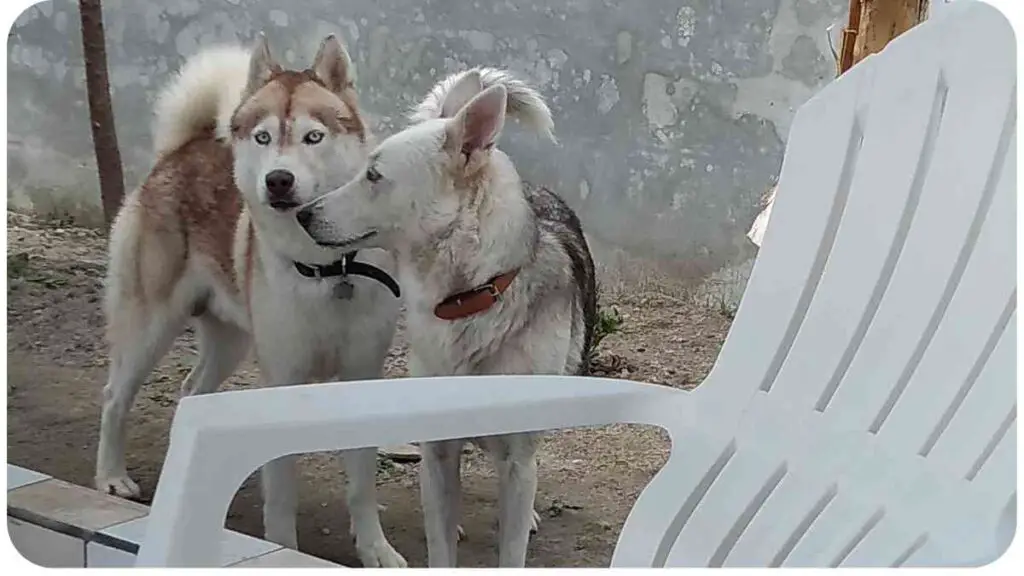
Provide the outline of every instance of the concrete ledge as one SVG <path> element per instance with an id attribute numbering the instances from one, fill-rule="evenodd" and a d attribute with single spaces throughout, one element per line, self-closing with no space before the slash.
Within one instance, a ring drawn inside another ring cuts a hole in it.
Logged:
<path id="1" fill-rule="evenodd" d="M 43 474 L 8 464 L 8 487 L 7 492 L 8 534 L 16 550 L 31 563 L 46 567 L 132 567 L 145 532 L 149 510 L 146 506 L 52 478 Z M 220 567 L 343 567 L 336 564 L 233 531 L 224 529 Z"/>

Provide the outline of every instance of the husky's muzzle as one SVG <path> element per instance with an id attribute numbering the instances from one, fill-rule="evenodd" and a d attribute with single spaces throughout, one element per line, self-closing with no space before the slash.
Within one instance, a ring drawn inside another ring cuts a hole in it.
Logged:
<path id="1" fill-rule="evenodd" d="M 301 227 L 315 240 L 316 240 L 313 227 L 315 224 L 316 213 L 320 211 L 315 204 L 313 205 L 308 205 L 302 208 L 296 213 L 296 217 Z"/>
<path id="2" fill-rule="evenodd" d="M 322 210 L 320 205 L 316 203 L 310 203 L 298 210 L 296 214 L 297 221 L 307 234 L 320 246 L 335 248 L 348 248 L 362 241 L 367 240 L 377 235 L 377 230 L 370 230 L 359 235 L 339 238 L 334 236 L 333 227 L 324 225 L 324 221 L 321 214 Z"/>

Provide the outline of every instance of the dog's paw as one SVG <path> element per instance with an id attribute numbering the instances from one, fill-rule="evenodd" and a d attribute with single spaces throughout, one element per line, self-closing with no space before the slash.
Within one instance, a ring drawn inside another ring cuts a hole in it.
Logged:
<path id="1" fill-rule="evenodd" d="M 95 481 L 95 485 L 98 490 L 106 494 L 114 495 L 123 498 L 138 500 L 141 496 L 141 490 L 137 483 L 125 474 L 124 475 L 96 477 Z"/>
<path id="2" fill-rule="evenodd" d="M 457 525 L 456 530 L 456 541 L 461 542 L 466 539 L 466 533 L 462 525 Z"/>
<path id="3" fill-rule="evenodd" d="M 533 535 L 537 533 L 539 526 L 541 522 L 541 515 L 534 509 L 531 516 L 529 533 Z M 465 536 L 461 526 L 458 527 L 459 533 L 458 533 L 460 542 Z M 499 521 L 495 520 L 495 529 L 498 530 L 498 522 Z"/>
<path id="4" fill-rule="evenodd" d="M 364 567 L 369 568 L 407 568 L 408 564 L 404 557 L 395 550 L 388 541 L 384 539 L 380 539 L 367 546 L 361 546 L 357 544 L 357 552 Z"/>

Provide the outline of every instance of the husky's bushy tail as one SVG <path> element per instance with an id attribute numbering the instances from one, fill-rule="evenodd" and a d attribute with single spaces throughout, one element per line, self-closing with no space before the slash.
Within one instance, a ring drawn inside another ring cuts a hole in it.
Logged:
<path id="1" fill-rule="evenodd" d="M 409 117 L 413 123 L 444 117 L 454 113 L 446 103 L 452 92 L 468 75 L 478 75 L 481 91 L 498 84 L 503 85 L 507 92 L 507 113 L 537 132 L 555 142 L 554 127 L 551 111 L 541 95 L 532 87 L 505 70 L 483 67 L 478 67 L 451 75 L 436 84 L 422 101 L 414 108 Z M 461 104 L 464 104 L 476 94 L 463 95 Z"/>
<path id="2" fill-rule="evenodd" d="M 177 74 L 161 92 L 154 106 L 154 117 L 152 135 L 155 154 L 159 157 L 175 151 L 204 131 L 214 130 L 219 138 L 229 137 L 228 129 L 230 118 L 240 101 L 247 82 L 251 50 L 237 45 L 222 45 L 207 48 L 188 58 Z"/>

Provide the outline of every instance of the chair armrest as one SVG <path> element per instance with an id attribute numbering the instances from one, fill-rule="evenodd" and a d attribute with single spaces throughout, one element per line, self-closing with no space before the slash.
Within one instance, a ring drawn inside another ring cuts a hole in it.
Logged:
<path id="1" fill-rule="evenodd" d="M 617 423 L 649 424 L 668 428 L 688 422 L 689 393 L 663 386 L 603 378 L 531 375 L 527 376 L 468 376 L 359 381 L 234 391 L 183 398 L 172 424 L 170 444 L 153 502 L 146 537 L 138 554 L 137 566 L 213 566 L 218 553 L 218 538 L 230 501 L 245 478 L 268 461 L 288 454 L 367 447 L 414 441 L 427 441 Z"/>

